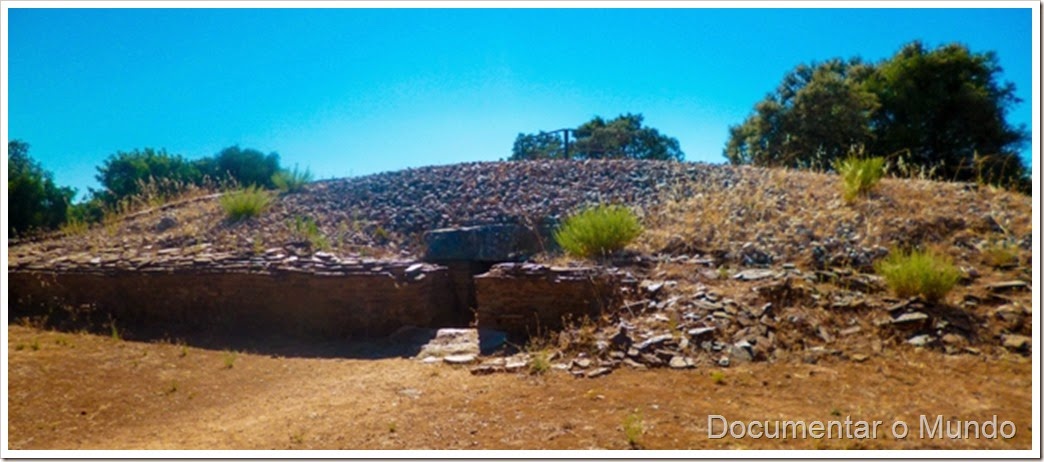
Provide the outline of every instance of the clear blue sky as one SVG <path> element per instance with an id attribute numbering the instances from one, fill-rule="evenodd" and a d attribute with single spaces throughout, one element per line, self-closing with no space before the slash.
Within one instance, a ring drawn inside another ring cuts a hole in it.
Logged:
<path id="1" fill-rule="evenodd" d="M 687 160 L 721 162 L 728 126 L 742 122 L 757 101 L 775 88 L 785 73 L 799 63 L 854 56 L 876 61 L 890 56 L 906 43 L 918 38 L 931 46 L 957 41 L 976 51 L 997 51 L 1005 80 L 1014 82 L 1023 102 L 1009 116 L 1011 124 L 1031 126 L 1032 9 L 702 9 L 664 10 L 583 9 L 560 10 L 128 9 L 11 9 L 9 16 L 9 136 L 30 143 L 32 155 L 54 174 L 58 184 L 96 188 L 95 169 L 111 153 L 152 146 L 197 159 L 234 144 L 280 153 L 284 165 L 309 166 L 318 178 L 340 177 L 428 165 L 507 158 L 517 133 L 574 127 L 596 115 L 614 117 L 625 112 L 643 113 L 647 124 L 679 140 Z"/>

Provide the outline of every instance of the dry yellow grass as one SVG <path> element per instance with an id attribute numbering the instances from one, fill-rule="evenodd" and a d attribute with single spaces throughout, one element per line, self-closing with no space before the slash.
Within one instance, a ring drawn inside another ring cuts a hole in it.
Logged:
<path id="1" fill-rule="evenodd" d="M 969 264 L 973 256 L 968 249 L 992 239 L 1018 240 L 1027 238 L 1031 232 L 1031 197 L 995 188 L 953 183 L 885 178 L 869 197 L 848 206 L 842 199 L 837 175 L 781 169 L 744 168 L 741 180 L 725 189 L 721 185 L 696 182 L 689 185 L 678 185 L 665 192 L 661 207 L 648 211 L 644 219 L 646 230 L 636 245 L 645 253 L 694 253 L 736 252 L 746 243 L 780 249 L 782 259 L 799 263 L 808 258 L 807 247 L 813 242 L 847 235 L 856 246 L 889 248 L 939 245 L 960 263 Z"/>

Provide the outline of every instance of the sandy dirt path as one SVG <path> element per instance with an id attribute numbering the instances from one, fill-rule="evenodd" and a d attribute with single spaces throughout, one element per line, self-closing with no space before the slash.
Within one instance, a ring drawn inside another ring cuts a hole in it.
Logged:
<path id="1" fill-rule="evenodd" d="M 686 371 L 621 369 L 598 379 L 578 379 L 558 370 L 539 376 L 524 374 L 471 375 L 468 369 L 401 358 L 359 359 L 278 356 L 200 348 L 172 343 L 144 343 L 88 334 L 56 332 L 20 326 L 8 326 L 10 449 L 628 449 L 633 445 L 649 449 L 787 448 L 791 449 L 842 448 L 1030 449 L 1031 441 L 1032 368 L 1030 359 L 1015 355 L 992 358 L 910 350 L 883 353 L 864 362 L 746 364 L 724 369 L 704 367 Z M 708 438 L 707 415 L 717 414 L 733 420 L 883 420 L 878 438 L 784 439 Z M 920 416 L 981 421 L 996 417 L 1014 423 L 1017 435 L 1010 439 L 920 438 Z M 910 435 L 901 441 L 893 438 L 889 429 L 897 419 L 909 423 Z M 724 376 L 716 380 L 710 372 L 720 370 Z"/>

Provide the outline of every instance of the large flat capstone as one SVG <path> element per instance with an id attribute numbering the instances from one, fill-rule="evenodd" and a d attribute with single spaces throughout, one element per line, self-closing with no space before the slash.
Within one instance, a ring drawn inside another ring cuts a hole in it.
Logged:
<path id="1" fill-rule="evenodd" d="M 504 262 L 521 261 L 542 251 L 551 243 L 546 230 L 540 230 L 517 224 L 516 223 L 439 229 L 425 233 L 426 253 L 423 260 L 436 262 L 449 261 Z"/>

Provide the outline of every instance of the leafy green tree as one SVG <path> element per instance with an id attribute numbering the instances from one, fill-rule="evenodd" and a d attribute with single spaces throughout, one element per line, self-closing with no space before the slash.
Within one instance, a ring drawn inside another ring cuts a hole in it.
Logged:
<path id="1" fill-rule="evenodd" d="M 516 139 L 513 146 L 511 160 L 560 159 L 565 157 L 563 138 L 554 133 L 542 132 L 534 134 L 519 134 Z"/>
<path id="2" fill-rule="evenodd" d="M 192 162 L 179 155 L 169 154 L 164 150 L 145 149 L 126 152 L 117 152 L 106 159 L 98 169 L 97 179 L 106 190 L 97 194 L 110 206 L 123 198 L 133 196 L 142 192 L 142 187 L 151 181 L 163 193 L 175 193 L 178 185 L 199 184 L 203 178 L 199 168 Z M 168 191 L 162 191 L 165 187 Z"/>
<path id="3" fill-rule="evenodd" d="M 747 164 L 826 169 L 837 160 L 845 157 L 853 146 L 867 143 L 872 137 L 870 115 L 878 106 L 876 96 L 864 89 L 860 82 L 873 70 L 856 59 L 848 61 L 833 59 L 818 65 L 800 65 L 786 75 L 775 93 L 768 95 L 755 106 L 755 113 L 740 125 L 730 127 L 730 136 L 724 154 L 733 164 Z"/>
<path id="4" fill-rule="evenodd" d="M 203 173 L 213 178 L 232 178 L 242 185 L 254 185 L 266 188 L 274 188 L 273 175 L 281 171 L 279 155 L 275 152 L 266 155 L 255 149 L 242 149 L 238 146 L 233 146 L 224 149 L 212 159 L 203 159 L 196 164 Z"/>
<path id="5" fill-rule="evenodd" d="M 66 221 L 69 205 L 76 191 L 68 187 L 59 187 L 54 183 L 51 172 L 44 170 L 29 154 L 29 145 L 23 141 L 13 140 L 8 143 L 9 166 L 7 182 L 8 216 L 8 230 L 11 235 L 23 234 L 39 230 L 55 229 Z"/>
<path id="6" fill-rule="evenodd" d="M 661 134 L 654 128 L 642 126 L 643 116 L 639 114 L 626 114 L 608 121 L 598 116 L 574 129 L 575 141 L 569 145 L 569 157 L 579 159 L 605 159 L 618 158 L 681 161 L 684 157 L 677 139 Z M 531 135 L 520 134 L 516 139 L 511 160 L 558 158 L 565 158 L 565 147 L 560 138 L 552 133 L 541 133 Z"/>
<path id="7" fill-rule="evenodd" d="M 864 64 L 857 57 L 846 62 L 834 59 L 818 65 L 800 65 L 788 74 L 777 89 L 755 105 L 753 114 L 741 124 L 732 127 L 723 155 L 732 163 L 826 169 L 857 147 L 885 158 L 890 162 L 934 171 L 939 178 L 965 181 L 974 180 L 1029 190 L 1029 174 L 1016 152 L 1030 138 L 1024 127 L 1011 127 L 1004 117 L 1019 100 L 1014 95 L 1014 84 L 997 82 L 1000 69 L 995 53 L 972 53 L 964 45 L 952 44 L 928 50 L 919 42 L 911 42 L 893 56 L 875 65 Z"/>
<path id="8" fill-rule="evenodd" d="M 576 129 L 576 150 L 578 157 L 591 159 L 620 158 L 658 160 L 681 160 L 685 157 L 676 139 L 662 135 L 654 128 L 642 126 L 643 116 L 639 114 L 626 114 L 609 121 L 596 117 Z"/>
<path id="9" fill-rule="evenodd" d="M 1008 186 L 1028 180 L 1028 172 L 1016 152 L 1031 138 L 1025 127 L 1013 127 L 1006 122 L 1005 115 L 1018 102 L 1012 82 L 1000 83 L 998 79 L 1001 69 L 994 52 L 972 53 L 965 45 L 951 44 L 929 50 L 920 42 L 913 42 L 903 47 L 895 56 L 879 65 L 866 81 L 866 88 L 877 96 L 881 105 L 871 119 L 877 138 L 869 145 L 874 152 L 902 156 L 906 164 L 933 166 L 941 178 L 968 181 L 978 180 Z"/>

